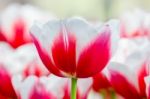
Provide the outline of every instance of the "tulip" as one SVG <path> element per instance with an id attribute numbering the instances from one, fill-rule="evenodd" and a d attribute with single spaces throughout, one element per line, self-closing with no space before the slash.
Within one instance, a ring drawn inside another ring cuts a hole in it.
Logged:
<path id="1" fill-rule="evenodd" d="M 44 67 L 38 56 L 35 46 L 32 44 L 26 44 L 19 47 L 15 49 L 7 43 L 5 42 L 0 42 L 0 64 L 3 64 L 5 67 L 12 75 L 21 74 L 26 78 L 26 77 L 31 75 L 35 75 L 39 77 L 40 76 L 47 75 L 49 74 L 48 70 Z M 34 52 L 31 52 L 32 51 Z"/>
<path id="2" fill-rule="evenodd" d="M 27 38 L 25 38 L 25 33 L 26 35 L 25 31 L 26 33 L 26 25 L 23 19 L 19 18 L 21 19 L 17 19 L 15 23 L 14 21 L 13 28 L 13 30 L 14 34 L 13 32 L 14 36 L 13 39 L 8 41 L 9 42 L 11 42 L 9 43 L 13 46 L 12 47 L 16 48 L 20 46 L 21 45 L 31 42 L 31 40 Z"/>
<path id="3" fill-rule="evenodd" d="M 124 50 L 116 52 L 116 54 L 119 54 L 113 57 L 125 57 L 121 59 L 121 58 L 116 60 L 114 59 L 112 63 L 110 62 L 111 63 L 107 66 L 108 72 L 108 78 L 112 86 L 115 90 L 118 93 L 124 97 L 124 98 L 129 99 L 141 99 L 146 98 L 145 85 L 144 81 L 144 77 L 148 75 L 147 68 L 147 61 L 149 50 L 149 44 L 150 44 L 147 38 L 146 39 L 142 38 L 138 38 L 138 39 L 131 40 L 127 43 L 130 45 L 126 47 L 124 51 L 122 51 Z M 141 46 L 139 49 L 139 44 L 141 44 Z M 126 44 L 124 43 L 123 43 L 124 45 Z M 130 51 L 132 52 L 127 52 Z M 125 54 L 127 55 L 122 55 Z"/>
<path id="4" fill-rule="evenodd" d="M 26 26 L 27 28 L 25 20 L 19 17 L 20 18 L 14 19 L 16 20 L 12 23 L 11 30 L 12 31 L 5 31 L 8 29 L 5 30 L 3 27 L 1 31 L 4 31 L 0 33 L 0 37 L 1 39 L 0 40 L 3 41 L 7 42 L 14 48 L 16 48 L 24 44 L 31 42 L 31 38 L 27 37 L 26 36 L 26 31 L 27 33 L 26 29 L 27 31 Z M 12 33 L 7 33 L 10 32 Z"/>
<path id="5" fill-rule="evenodd" d="M 41 11 L 37 8 L 30 5 L 11 4 L 5 9 L 1 12 L 1 17 L 0 22 L 1 20 L 0 26 L 1 24 L 0 31 L 0 41 L 5 41 L 9 43 L 13 48 L 17 48 L 22 45 L 32 42 L 31 38 L 29 34 L 29 29 L 34 20 L 39 20 L 37 19 L 44 21 L 48 19 L 54 19 L 55 17 L 51 15 L 49 15 L 43 11 Z"/>
<path id="6" fill-rule="evenodd" d="M 122 15 L 120 19 L 121 23 L 120 29 L 121 31 L 121 35 L 124 39 L 125 36 L 125 38 L 129 38 L 144 37 L 149 37 L 150 35 L 150 31 L 149 26 L 150 20 L 149 16 L 150 18 L 150 14 L 138 9 L 139 10 L 135 10 L 131 12 L 131 11 L 126 13 Z"/>
<path id="7" fill-rule="evenodd" d="M 109 25 L 104 25 L 101 29 L 97 29 L 87 22 L 85 20 L 77 18 L 73 18 L 71 19 L 63 20 L 59 21 L 57 20 L 53 20 L 48 22 L 42 26 L 38 24 L 33 25 L 31 29 L 31 35 L 32 37 L 41 59 L 50 72 L 58 76 L 63 77 L 67 77 L 72 78 L 72 99 L 77 99 L 75 98 L 76 94 L 76 88 L 77 78 L 84 78 L 92 76 L 101 71 L 106 65 L 110 58 L 111 54 L 111 32 L 112 32 Z"/>

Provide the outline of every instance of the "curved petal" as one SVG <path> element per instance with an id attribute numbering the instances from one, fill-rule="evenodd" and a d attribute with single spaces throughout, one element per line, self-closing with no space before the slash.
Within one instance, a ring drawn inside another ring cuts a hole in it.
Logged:
<path id="1" fill-rule="evenodd" d="M 33 37 L 34 41 L 35 44 L 38 51 L 40 57 L 43 63 L 47 68 L 50 72 L 58 76 L 61 76 L 62 78 L 63 75 L 59 69 L 53 64 L 49 56 L 48 57 L 48 53 L 45 52 L 47 51 L 44 51 L 42 47 L 40 45 L 36 39 L 36 38 Z"/>
<path id="2" fill-rule="evenodd" d="M 32 27 L 31 30 L 32 35 L 31 33 L 31 35 L 32 37 L 38 52 L 41 59 L 44 64 L 48 69 L 50 72 L 58 76 L 63 76 L 61 72 L 54 64 L 52 60 L 51 53 L 51 52 L 50 48 L 47 48 L 51 46 L 52 40 L 53 39 L 48 39 L 47 36 L 48 34 L 45 32 L 43 33 L 40 27 L 36 25 Z M 53 31 L 52 34 L 56 32 L 57 31 Z M 55 21 L 54 22 L 55 24 Z M 47 41 L 48 40 L 50 41 Z"/>
<path id="3" fill-rule="evenodd" d="M 79 57 L 78 63 L 77 66 L 77 77 L 81 77 L 82 78 L 91 76 L 99 72 L 104 68 L 108 61 L 110 57 L 110 30 L 108 26 L 106 26 L 99 36 L 92 42 L 91 40 L 91 44 L 88 45 L 81 53 Z"/>
<path id="4" fill-rule="evenodd" d="M 109 25 L 111 33 L 111 55 L 113 56 L 115 54 L 118 47 L 119 43 L 118 43 L 120 39 L 120 31 L 119 27 L 120 29 L 120 24 L 119 20 L 113 19 L 109 21 L 105 24 L 108 25 Z"/>
<path id="5" fill-rule="evenodd" d="M 82 18 L 76 17 L 75 17 L 65 20 L 66 26 L 69 31 L 74 35 L 76 36 L 76 60 L 78 60 L 80 54 L 84 47 L 86 47 L 86 45 L 90 43 L 92 39 L 93 39 L 97 36 L 99 35 L 98 31 L 96 27 L 97 26 L 93 27 L 95 26 L 89 23 L 85 20 Z"/>
<path id="6" fill-rule="evenodd" d="M 109 73 L 109 77 L 108 77 L 110 81 L 111 84 L 116 91 L 125 98 L 128 99 L 141 99 L 141 97 L 139 93 L 137 87 L 136 89 L 136 85 L 134 85 L 134 82 L 136 82 L 135 75 L 133 75 L 131 71 L 126 68 L 127 67 L 121 64 L 115 63 L 110 63 L 108 67 Z"/>

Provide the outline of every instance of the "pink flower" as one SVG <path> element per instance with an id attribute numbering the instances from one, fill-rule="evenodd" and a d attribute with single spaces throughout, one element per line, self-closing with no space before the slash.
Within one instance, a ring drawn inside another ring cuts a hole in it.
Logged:
<path id="1" fill-rule="evenodd" d="M 60 21 L 56 20 L 50 21 L 43 25 L 44 26 L 38 26 L 40 25 L 36 24 L 31 28 L 31 34 L 41 59 L 50 72 L 58 76 L 65 77 L 71 77 L 84 78 L 89 77 L 101 71 L 106 65 L 110 58 L 111 54 L 111 34 L 112 32 L 109 26 L 110 25 L 104 25 L 102 28 L 98 29 L 94 28 L 94 26 L 93 26 L 84 20 L 76 18 L 71 18 L 73 19 L 69 19 Z"/>
<path id="2" fill-rule="evenodd" d="M 38 56 L 38 54 L 34 45 L 35 44 L 26 44 L 19 47 L 15 49 L 7 43 L 5 42 L 0 42 L 0 64 L 3 64 L 6 69 L 10 72 L 12 76 L 17 74 L 21 74 L 25 77 L 32 75 L 41 76 L 49 74 L 49 72 L 43 65 Z"/>
<path id="3" fill-rule="evenodd" d="M 12 47 L 16 48 L 24 44 L 31 42 L 31 38 L 27 37 L 29 38 L 25 37 L 26 31 L 27 29 L 26 28 L 27 26 L 25 25 L 27 25 L 24 19 L 18 18 L 14 23 L 12 27 L 13 28 L 14 36 L 12 40 L 8 39 L 8 41 L 12 46 Z"/>
<path id="4" fill-rule="evenodd" d="M 44 21 L 48 19 L 47 17 L 49 17 L 49 19 L 54 19 L 54 16 L 50 15 L 49 15 L 43 11 L 41 11 L 37 8 L 30 5 L 11 4 L 5 9 L 1 12 L 1 16 L 0 31 L 3 31 L 0 34 L 0 40 L 2 41 L 6 41 L 14 48 L 16 48 L 24 44 L 29 43 L 32 41 L 29 33 L 29 29 L 34 20 L 39 20 L 37 19 Z"/>
<path id="5" fill-rule="evenodd" d="M 147 38 L 146 38 L 140 37 L 142 38 L 130 39 L 126 40 L 126 44 L 124 39 L 124 42 L 120 43 L 122 47 L 123 46 L 125 46 L 127 47 L 123 48 L 119 47 L 118 52 L 117 50 L 116 54 L 112 60 L 112 64 L 110 61 L 110 63 L 107 67 L 108 71 L 108 78 L 111 84 L 116 91 L 118 93 L 127 99 L 137 99 L 146 98 L 145 85 L 144 81 L 144 77 L 148 75 L 147 68 L 147 61 L 149 54 L 150 50 L 150 44 Z M 140 44 L 140 48 L 139 46 Z M 127 46 L 126 45 L 127 43 Z"/>
<path id="6" fill-rule="evenodd" d="M 150 35 L 150 31 L 149 27 L 150 23 L 149 25 L 150 21 L 150 14 L 138 9 L 139 10 L 132 11 L 131 13 L 131 11 L 126 13 L 120 18 L 121 22 L 121 36 L 124 37 L 129 38 L 142 37 L 144 36 L 149 37 Z"/>
<path id="7" fill-rule="evenodd" d="M 2 27 L 1 25 L 0 39 L 1 41 L 5 41 L 9 43 L 13 48 L 16 48 L 24 44 L 31 42 L 31 38 L 29 37 L 30 36 L 26 37 L 27 31 L 27 25 L 25 21 L 25 20 L 20 17 L 18 18 L 14 19 L 16 20 L 11 24 L 13 25 L 9 27 L 11 27 L 11 31 L 8 31 L 6 28 L 6 30 L 2 28 Z M 13 33 L 12 34 L 12 35 L 9 34 Z M 12 32 L 10 33 L 7 32 Z"/>
<path id="8" fill-rule="evenodd" d="M 123 96 L 124 98 L 129 99 L 141 99 L 142 97 L 139 92 L 138 86 L 138 82 L 136 78 L 136 75 L 128 69 L 125 67 L 128 67 L 121 64 L 118 64 L 114 63 L 109 65 L 111 65 L 111 68 L 109 68 L 110 77 L 109 78 L 113 88 L 114 88 L 116 92 Z"/>

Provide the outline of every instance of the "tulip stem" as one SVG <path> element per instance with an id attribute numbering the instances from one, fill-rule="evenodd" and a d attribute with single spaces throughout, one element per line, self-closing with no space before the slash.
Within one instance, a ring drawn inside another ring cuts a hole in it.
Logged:
<path id="1" fill-rule="evenodd" d="M 116 99 L 116 94 L 114 90 L 111 90 L 110 94 L 111 92 L 111 99 Z"/>
<path id="2" fill-rule="evenodd" d="M 77 78 L 71 78 L 71 99 L 76 99 L 77 87 Z"/>

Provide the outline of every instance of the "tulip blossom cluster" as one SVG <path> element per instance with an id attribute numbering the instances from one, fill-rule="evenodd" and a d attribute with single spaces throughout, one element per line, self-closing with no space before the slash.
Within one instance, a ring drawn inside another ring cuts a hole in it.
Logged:
<path id="1" fill-rule="evenodd" d="M 80 17 L 74 17 L 61 20 L 53 16 L 43 12 L 29 5 L 23 5 L 15 4 L 8 7 L 8 8 L 1 12 L 0 23 L 0 99 L 150 99 L 150 56 L 150 14 L 139 10 L 131 13 L 127 13 L 117 19 L 111 19 L 107 22 L 102 22 L 98 25 L 91 21 L 88 21 Z M 100 23 L 99 19 L 96 23 Z"/>

